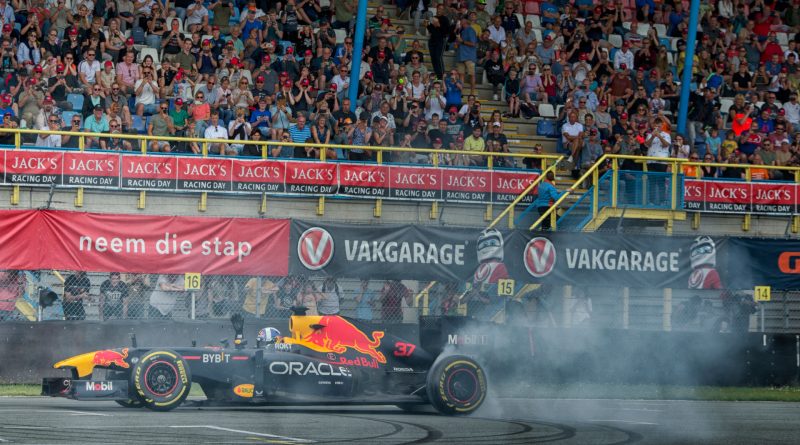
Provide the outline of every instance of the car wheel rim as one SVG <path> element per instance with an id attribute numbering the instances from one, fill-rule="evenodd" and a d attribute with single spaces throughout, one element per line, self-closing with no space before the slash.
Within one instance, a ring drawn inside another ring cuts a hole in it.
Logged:
<path id="1" fill-rule="evenodd" d="M 163 361 L 156 361 L 148 366 L 145 372 L 145 384 L 148 390 L 153 394 L 157 396 L 163 396 L 167 395 L 173 391 L 177 385 L 178 381 L 178 372 L 173 364 Z"/>
<path id="2" fill-rule="evenodd" d="M 462 404 L 471 402 L 476 397 L 478 386 L 478 378 L 471 370 L 465 369 L 459 369 L 450 374 L 447 379 L 447 383 L 446 387 L 449 398 L 457 402 Z"/>

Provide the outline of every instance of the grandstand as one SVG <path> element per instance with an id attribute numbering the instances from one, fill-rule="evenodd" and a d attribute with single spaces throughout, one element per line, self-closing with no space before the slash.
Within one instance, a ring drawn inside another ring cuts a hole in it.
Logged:
<path id="1" fill-rule="evenodd" d="M 107 10 L 93 10 L 103 2 L 73 0 L 31 10 L 3 26 L 3 74 L 0 143 L 4 145 L 6 183 L 13 189 L 9 208 L 77 208 L 97 212 L 219 216 L 223 217 L 322 218 L 327 222 L 411 224 L 536 229 L 549 217 L 558 231 L 616 231 L 648 235 L 704 232 L 719 235 L 748 231 L 763 236 L 790 236 L 800 230 L 796 184 L 800 179 L 800 107 L 798 103 L 797 6 L 778 2 L 773 15 L 746 1 L 702 6 L 686 134 L 676 134 L 679 88 L 686 55 L 688 2 L 615 1 L 596 6 L 590 2 L 486 1 L 432 3 L 427 11 L 407 2 L 406 7 L 370 1 L 357 104 L 348 104 L 354 14 L 341 10 L 353 0 L 309 1 L 300 9 L 275 10 L 271 1 L 175 2 L 137 9 L 124 0 Z M 375 171 L 436 172 L 456 186 L 431 195 L 392 184 L 364 183 L 365 162 Z M 254 181 L 215 175 L 224 169 L 252 172 L 265 159 L 282 172 L 300 166 L 316 175 L 336 175 L 337 183 Z M 615 307 L 608 314 L 609 326 L 668 328 L 663 296 L 630 294 L 646 315 L 628 324 L 629 310 Z M 711 182 L 726 194 L 745 181 L 755 197 L 759 190 L 793 193 L 793 203 L 711 202 L 684 193 L 699 187 L 711 194 Z M 530 190 L 549 168 L 557 173 L 556 188 L 577 191 L 555 202 L 548 214 L 536 215 Z M 90 175 L 63 170 L 82 157 L 117 169 L 118 174 Z M 497 177 L 506 189 L 466 190 L 468 181 Z M 795 326 L 786 312 L 772 311 L 771 328 Z M 62 170 L 30 172 L 26 165 L 47 158 Z M 153 176 L 156 163 L 186 175 L 173 178 Z M 191 318 L 197 314 L 182 299 L 175 316 Z M 105 274 L 92 275 L 92 294 L 97 296 Z M 418 307 L 427 286 L 417 283 L 412 286 Z M 231 279 L 227 285 L 241 296 L 246 283 Z M 358 292 L 355 279 L 342 285 L 350 296 Z M 564 313 L 572 306 L 572 294 L 565 290 Z M 100 307 L 87 305 L 90 318 L 100 316 Z M 653 146 L 656 132 L 664 139 Z"/>

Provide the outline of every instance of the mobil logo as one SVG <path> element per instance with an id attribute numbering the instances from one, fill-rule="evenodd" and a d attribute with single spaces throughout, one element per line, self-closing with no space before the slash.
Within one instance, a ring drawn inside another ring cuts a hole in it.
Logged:
<path id="1" fill-rule="evenodd" d="M 553 244 L 549 239 L 542 237 L 535 237 L 529 241 L 525 247 L 523 254 L 523 262 L 526 269 L 533 277 L 540 278 L 546 276 L 551 273 L 556 263 L 557 256 L 555 248 Z"/>
<path id="2" fill-rule="evenodd" d="M 319 270 L 323 268 L 332 260 L 334 253 L 334 241 L 330 233 L 326 230 L 320 227 L 312 227 L 303 232 L 298 240 L 297 249 L 298 257 L 303 266 L 310 270 Z"/>

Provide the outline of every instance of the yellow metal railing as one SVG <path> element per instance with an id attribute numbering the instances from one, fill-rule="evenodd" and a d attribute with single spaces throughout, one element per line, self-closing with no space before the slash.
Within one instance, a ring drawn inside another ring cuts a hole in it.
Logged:
<path id="1" fill-rule="evenodd" d="M 642 156 L 620 155 L 610 155 L 606 154 L 600 158 L 580 177 L 576 180 L 572 187 L 574 189 L 580 189 L 582 184 L 591 178 L 593 196 L 591 207 L 592 218 L 596 218 L 600 209 L 598 197 L 599 169 L 610 160 L 612 169 L 611 194 L 611 207 L 617 208 L 619 192 L 619 173 L 621 160 L 631 160 L 642 165 L 642 172 L 648 172 L 648 162 L 656 162 L 669 165 L 671 174 L 670 201 L 669 211 L 683 210 L 677 208 L 680 197 L 679 193 L 683 193 L 683 190 L 678 188 L 678 176 L 682 174 L 684 167 L 696 167 L 695 176 L 699 178 L 701 174 L 701 167 L 706 166 L 721 168 L 739 168 L 745 171 L 745 180 L 748 182 L 752 181 L 752 169 L 759 169 L 788 171 L 793 173 L 795 183 L 800 183 L 800 167 L 795 167 L 764 165 L 711 163 L 695 162 L 680 158 L 659 158 Z M 539 227 L 546 218 L 551 218 L 551 226 L 554 231 L 557 227 L 556 210 L 568 199 L 566 194 L 560 198 L 530 226 L 530 230 L 534 230 Z M 800 228 L 800 217 L 793 215 L 792 230 L 796 233 Z M 750 220 L 751 215 L 749 213 L 744 216 L 743 230 L 749 230 Z M 646 181 L 642 187 L 647 187 Z M 508 206 L 513 209 L 513 204 Z M 506 211 L 511 211 L 508 207 Z"/>
<path id="2" fill-rule="evenodd" d="M 540 175 L 513 201 L 496 217 L 492 221 L 487 227 L 487 229 L 493 228 L 495 226 L 507 215 L 509 216 L 508 223 L 508 228 L 514 228 L 514 223 L 513 212 L 515 208 L 527 195 L 531 193 L 546 176 L 547 172 L 555 172 L 557 165 L 564 158 L 561 155 L 553 164 L 553 165 L 542 171 Z"/>
<path id="3" fill-rule="evenodd" d="M 143 154 L 148 154 L 148 145 L 150 141 L 200 143 L 202 157 L 207 157 L 209 153 L 209 144 L 232 144 L 255 145 L 261 147 L 262 159 L 278 159 L 269 155 L 270 147 L 294 147 L 319 148 L 319 160 L 323 162 L 329 161 L 326 155 L 326 149 L 340 149 L 344 150 L 357 149 L 376 152 L 376 159 L 379 164 L 385 162 L 384 153 L 414 153 L 432 155 L 432 167 L 439 167 L 438 154 L 477 156 L 486 156 L 488 169 L 493 169 L 495 158 L 535 159 L 540 161 L 543 169 L 562 158 L 557 155 L 517 153 L 495 153 L 487 152 L 477 153 L 473 151 L 371 146 L 358 146 L 335 144 L 297 143 L 278 141 L 261 141 L 194 138 L 170 136 L 156 136 L 118 133 L 114 134 L 82 132 L 0 128 L 0 134 L 14 134 L 15 144 L 14 148 L 18 150 L 22 148 L 22 135 L 56 135 L 77 137 L 79 150 L 85 150 L 87 137 L 98 138 L 111 138 L 138 141 L 138 145 L 132 144 Z M 15 205 L 19 204 L 20 185 L 14 185 L 12 192 L 11 204 Z M 201 192 L 198 209 L 205 212 L 207 203 L 207 192 Z M 318 197 L 317 214 L 323 216 L 325 208 L 325 196 Z M 146 201 L 146 191 L 139 191 L 138 209 L 144 209 Z M 74 204 L 79 207 L 83 205 L 83 188 L 79 188 Z M 431 205 L 430 218 L 435 219 L 438 214 L 438 203 L 434 201 Z M 377 199 L 373 215 L 377 217 L 381 216 L 382 201 Z M 262 214 L 266 212 L 266 195 L 262 195 L 260 210 Z M 487 215 L 491 214 L 492 204 L 487 204 Z"/>

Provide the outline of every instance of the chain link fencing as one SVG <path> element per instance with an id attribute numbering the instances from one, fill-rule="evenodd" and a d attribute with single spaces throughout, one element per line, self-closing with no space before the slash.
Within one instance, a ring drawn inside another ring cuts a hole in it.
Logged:
<path id="1" fill-rule="evenodd" d="M 496 284 L 483 289 L 474 288 L 468 283 L 323 278 L 303 276 L 269 277 L 203 275 L 196 290 L 186 290 L 184 275 L 50 271 L 0 271 L 0 320 L 80 320 L 99 321 L 165 319 L 186 320 L 225 319 L 234 313 L 265 319 L 289 318 L 292 307 L 304 306 L 312 316 L 337 314 L 375 322 L 398 323 L 417 323 L 420 315 L 451 316 L 464 315 L 503 323 L 545 327 L 591 327 L 623 329 L 722 332 L 793 332 L 800 328 L 800 293 L 775 291 L 771 301 L 755 303 L 752 291 L 652 289 L 556 286 L 517 282 L 510 297 L 499 295 Z"/>

